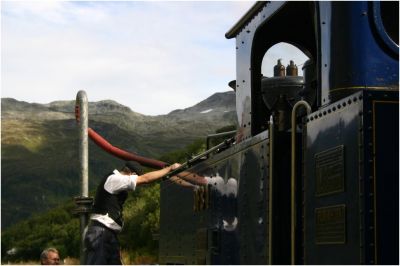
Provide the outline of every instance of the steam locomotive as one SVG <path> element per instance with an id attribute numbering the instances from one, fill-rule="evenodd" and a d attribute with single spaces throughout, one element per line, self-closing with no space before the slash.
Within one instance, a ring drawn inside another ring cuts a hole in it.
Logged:
<path id="1" fill-rule="evenodd" d="M 159 260 L 161 264 L 399 264 L 399 94 L 399 45 L 398 2 L 326 2 L 268 2 L 257 2 L 226 34 L 226 38 L 236 38 L 236 81 L 229 83 L 235 89 L 238 126 L 235 135 L 190 162 L 180 176 L 184 179 L 204 177 L 209 183 L 192 190 L 164 181 L 161 188 L 160 232 L 159 239 Z M 264 56 L 271 47 L 282 42 L 292 44 L 310 58 L 303 66 L 303 76 L 297 76 L 298 71 L 293 62 L 286 68 L 279 61 L 274 70 L 274 77 L 263 77 L 261 68 Z"/>

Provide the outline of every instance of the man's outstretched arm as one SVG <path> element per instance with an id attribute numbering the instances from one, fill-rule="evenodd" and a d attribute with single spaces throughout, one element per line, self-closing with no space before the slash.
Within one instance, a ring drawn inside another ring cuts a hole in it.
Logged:
<path id="1" fill-rule="evenodd" d="M 136 181 L 136 185 L 138 185 L 147 184 L 155 181 L 161 178 L 168 173 L 173 170 L 179 167 L 182 164 L 176 163 L 174 163 L 174 164 L 164 168 L 163 169 L 150 172 L 147 173 L 139 176 L 138 177 Z"/>

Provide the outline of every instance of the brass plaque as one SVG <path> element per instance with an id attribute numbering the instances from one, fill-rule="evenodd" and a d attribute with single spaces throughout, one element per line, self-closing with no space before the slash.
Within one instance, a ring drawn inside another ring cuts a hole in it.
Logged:
<path id="1" fill-rule="evenodd" d="M 337 205 L 335 206 L 326 207 L 320 208 L 316 208 L 315 211 L 316 235 L 315 238 L 316 244 L 344 244 L 346 237 L 346 223 L 345 225 L 346 218 L 346 214 L 345 205 Z"/>
<path id="2" fill-rule="evenodd" d="M 316 171 L 316 196 L 322 196 L 336 193 L 344 191 L 344 146 L 342 145 L 319 153 L 315 155 Z"/>

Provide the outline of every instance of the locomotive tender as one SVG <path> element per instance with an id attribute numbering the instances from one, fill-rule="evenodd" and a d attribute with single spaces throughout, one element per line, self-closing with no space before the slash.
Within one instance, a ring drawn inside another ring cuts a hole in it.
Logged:
<path id="1" fill-rule="evenodd" d="M 161 264 L 399 264 L 399 131 L 399 102 L 398 93 L 399 77 L 398 2 L 273 2 L 256 3 L 226 34 L 226 38 L 236 38 L 236 82 L 232 83 L 235 88 L 238 126 L 234 142 L 191 163 L 185 171 L 187 177 L 203 176 L 209 180 L 208 184 L 193 191 L 167 182 L 162 182 L 161 191 L 159 258 Z M 303 68 L 303 77 L 296 75 L 295 70 L 289 66 L 287 70 L 279 64 L 275 68 L 274 77 L 264 77 L 261 73 L 262 60 L 269 48 L 281 42 L 292 44 L 309 57 Z"/>

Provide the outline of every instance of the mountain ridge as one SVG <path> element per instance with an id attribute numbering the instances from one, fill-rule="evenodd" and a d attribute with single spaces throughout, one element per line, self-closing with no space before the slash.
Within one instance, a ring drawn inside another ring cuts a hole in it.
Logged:
<path id="1" fill-rule="evenodd" d="M 203 108 L 210 107 L 220 108 L 222 107 L 229 108 L 234 107 L 231 105 L 235 94 L 232 90 L 225 92 L 218 92 L 190 107 L 173 110 L 166 114 L 150 115 L 143 114 L 133 111 L 130 107 L 123 105 L 112 99 L 107 99 L 96 101 L 89 101 L 89 114 L 96 114 L 102 111 L 110 112 L 110 110 L 120 112 L 130 112 L 139 116 L 152 117 L 166 116 L 177 113 L 198 111 Z M 12 109 L 22 111 L 26 111 L 27 109 L 36 110 L 36 109 L 43 110 L 48 110 L 58 112 L 62 112 L 73 113 L 75 104 L 75 100 L 58 100 L 43 104 L 39 103 L 24 101 L 9 97 L 1 98 L 2 112 L 8 110 L 4 110 L 4 106 L 7 109 Z"/>

